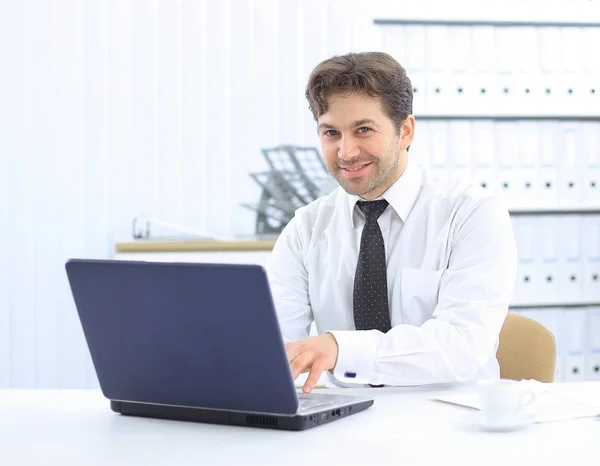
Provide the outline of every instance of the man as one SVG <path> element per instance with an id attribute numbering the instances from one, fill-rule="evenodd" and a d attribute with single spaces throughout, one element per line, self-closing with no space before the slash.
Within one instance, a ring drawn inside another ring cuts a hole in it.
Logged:
<path id="1" fill-rule="evenodd" d="M 415 119 L 412 115 L 412 85 L 403 68 L 388 54 L 373 52 L 336 56 L 317 65 L 309 79 L 306 96 L 315 118 L 327 169 L 341 187 L 297 211 L 279 237 L 272 252 L 269 273 L 276 309 L 294 379 L 302 372 L 310 372 L 302 390 L 310 393 L 324 370 L 337 384 L 406 385 L 465 382 L 500 375 L 496 356 L 498 337 L 510 302 L 517 269 L 516 248 L 508 211 L 499 199 L 477 186 L 463 185 L 448 179 L 435 179 L 407 155 L 415 134 Z M 308 337 L 314 319 L 319 336 Z"/>

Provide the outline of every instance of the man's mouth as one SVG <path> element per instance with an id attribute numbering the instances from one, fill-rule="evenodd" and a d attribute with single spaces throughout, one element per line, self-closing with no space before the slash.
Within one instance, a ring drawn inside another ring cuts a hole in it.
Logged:
<path id="1" fill-rule="evenodd" d="M 358 165 L 353 167 L 340 167 L 343 169 L 350 172 L 355 172 L 360 170 L 366 166 L 370 164 L 369 163 L 365 163 L 365 164 Z"/>

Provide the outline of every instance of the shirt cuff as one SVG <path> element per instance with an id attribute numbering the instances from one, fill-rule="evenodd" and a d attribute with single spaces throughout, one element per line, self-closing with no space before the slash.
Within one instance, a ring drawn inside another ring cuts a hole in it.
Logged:
<path id="1" fill-rule="evenodd" d="M 373 379 L 374 365 L 376 354 L 376 337 L 371 330 L 367 331 L 328 331 L 333 335 L 337 342 L 338 348 L 338 356 L 336 365 L 333 371 L 333 376 L 342 383 L 355 383 L 359 384 L 376 383 Z"/>

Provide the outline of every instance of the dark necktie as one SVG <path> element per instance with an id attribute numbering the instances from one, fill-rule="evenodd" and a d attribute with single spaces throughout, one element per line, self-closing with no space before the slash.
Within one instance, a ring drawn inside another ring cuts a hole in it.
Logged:
<path id="1" fill-rule="evenodd" d="M 377 220 L 389 204 L 385 199 L 376 201 L 358 201 L 357 205 L 365 215 L 366 221 L 361 238 L 360 249 L 354 283 L 353 301 L 355 326 L 357 330 L 366 330 L 377 329 L 384 333 L 391 329 L 391 325 L 388 306 L 388 300 L 386 270 L 386 261 L 383 237 Z"/>

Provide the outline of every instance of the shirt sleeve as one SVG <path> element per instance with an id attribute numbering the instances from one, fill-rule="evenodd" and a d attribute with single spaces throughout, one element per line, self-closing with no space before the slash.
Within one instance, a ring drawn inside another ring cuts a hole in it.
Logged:
<path id="1" fill-rule="evenodd" d="M 498 339 L 512 296 L 517 270 L 517 250 L 509 214 L 500 199 L 490 197 L 480 203 L 458 223 L 450 240 L 452 244 L 448 268 L 442 273 L 439 284 L 438 301 L 433 313 L 433 317 L 420 326 L 403 324 L 394 327 L 386 333 L 375 330 L 361 331 L 331 331 L 339 346 L 338 362 L 332 375 L 341 382 L 395 385 L 411 385 L 464 382 L 472 378 L 486 366 L 495 355 Z"/>
<path id="2" fill-rule="evenodd" d="M 313 315 L 310 303 L 308 288 L 308 276 L 302 253 L 302 244 L 298 229 L 298 217 L 294 217 L 284 228 L 278 238 L 272 251 L 267 269 L 267 273 L 276 310 L 277 317 L 284 342 L 297 341 L 308 337 L 313 319 Z"/>

